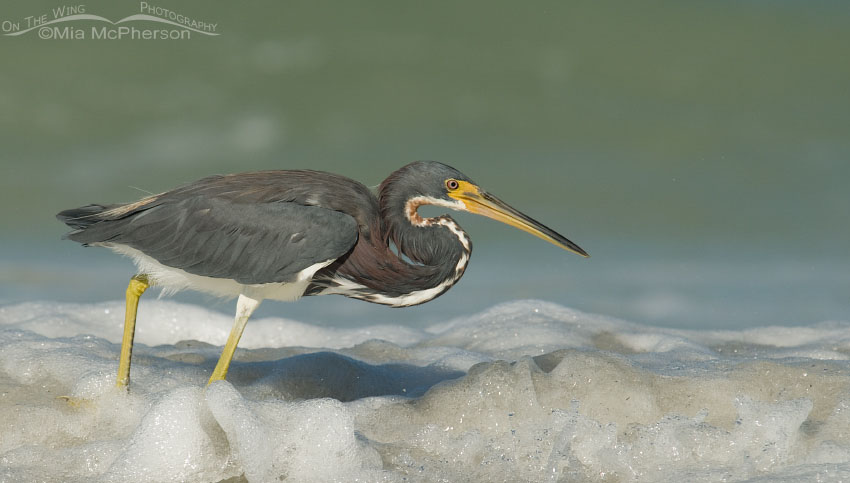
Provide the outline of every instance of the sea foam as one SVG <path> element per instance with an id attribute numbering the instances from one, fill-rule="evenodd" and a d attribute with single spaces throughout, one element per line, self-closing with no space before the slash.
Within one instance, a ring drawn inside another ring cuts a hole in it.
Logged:
<path id="1" fill-rule="evenodd" d="M 482 313 L 416 329 L 394 324 L 356 328 L 320 327 L 275 317 L 250 321 L 227 380 L 204 387 L 232 322 L 229 316 L 195 306 L 151 299 L 141 304 L 129 394 L 114 389 L 123 311 L 122 302 L 91 304 L 24 303 L 0 308 L 0 481 L 217 481 L 232 478 L 253 481 L 651 481 L 666 479 L 694 481 L 838 481 L 850 477 L 850 322 L 825 322 L 807 327 L 769 327 L 739 331 L 688 331 L 648 327 L 539 301 L 506 302 Z"/>

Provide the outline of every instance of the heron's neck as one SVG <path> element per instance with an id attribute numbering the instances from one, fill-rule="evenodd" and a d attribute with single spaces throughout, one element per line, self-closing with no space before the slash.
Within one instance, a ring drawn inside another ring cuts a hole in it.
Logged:
<path id="1" fill-rule="evenodd" d="M 411 216 L 408 200 L 415 197 L 404 196 L 382 187 L 379 198 L 381 216 L 375 221 L 377 225 L 370 228 L 368 237 L 361 237 L 353 250 L 341 264 L 330 266 L 314 280 L 314 287 L 308 290 L 307 295 L 324 294 L 340 294 L 376 303 L 395 306 L 407 306 L 420 304 L 438 297 L 458 281 L 463 274 L 468 262 L 472 246 L 468 236 L 449 216 L 430 218 L 416 218 Z M 391 243 L 396 246 L 397 253 L 390 248 Z"/>
<path id="2" fill-rule="evenodd" d="M 455 221 L 447 215 L 431 218 L 421 218 L 417 212 L 418 207 L 429 202 L 425 199 L 382 186 L 379 196 L 382 223 L 380 240 L 372 241 L 383 253 L 380 257 L 384 258 L 383 268 L 387 276 L 376 279 L 381 286 L 377 287 L 380 291 L 393 294 L 399 300 L 392 305 L 413 305 L 426 302 L 442 294 L 461 278 L 468 263 L 472 248 L 470 238 Z M 391 250 L 390 245 L 396 246 L 397 254 Z"/>
<path id="3" fill-rule="evenodd" d="M 388 246 L 392 243 L 397 247 L 399 254 L 413 262 L 405 265 L 416 267 L 431 267 L 445 270 L 445 275 L 449 276 L 457 263 L 463 259 L 468 260 L 472 246 L 469 238 L 459 225 L 448 215 L 431 218 L 424 218 L 418 214 L 418 209 L 425 204 L 441 205 L 451 208 L 458 208 L 445 201 L 423 196 L 402 184 L 389 182 L 391 177 L 379 187 L 379 205 L 382 223 L 383 245 Z"/>

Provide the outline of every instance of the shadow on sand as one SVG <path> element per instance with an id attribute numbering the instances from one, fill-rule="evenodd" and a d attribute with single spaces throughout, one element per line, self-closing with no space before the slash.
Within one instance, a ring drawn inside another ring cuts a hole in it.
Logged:
<path id="1" fill-rule="evenodd" d="M 333 398 L 345 402 L 368 397 L 394 395 L 409 397 L 419 397 L 435 384 L 464 376 L 466 372 L 431 366 L 423 367 L 401 363 L 394 363 L 373 365 L 335 352 L 315 352 L 274 360 L 234 363 L 228 376 L 228 381 L 238 388 L 250 385 L 253 389 L 268 393 L 267 397 L 276 396 L 287 399 Z"/>

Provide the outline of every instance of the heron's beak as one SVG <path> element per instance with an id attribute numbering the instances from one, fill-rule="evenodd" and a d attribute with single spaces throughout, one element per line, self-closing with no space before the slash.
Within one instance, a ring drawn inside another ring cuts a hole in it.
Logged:
<path id="1" fill-rule="evenodd" d="M 458 180 L 459 188 L 449 193 L 449 196 L 464 203 L 467 211 L 488 217 L 527 232 L 564 249 L 585 257 L 589 257 L 588 253 L 563 236 L 539 222 L 522 213 L 495 197 L 483 191 L 474 184 Z"/>

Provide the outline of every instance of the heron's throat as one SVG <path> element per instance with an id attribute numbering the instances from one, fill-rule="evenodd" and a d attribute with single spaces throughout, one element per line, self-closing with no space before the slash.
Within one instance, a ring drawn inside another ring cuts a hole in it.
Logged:
<path id="1" fill-rule="evenodd" d="M 418 212 L 419 208 L 426 205 L 431 205 L 445 207 L 454 210 L 465 210 L 467 206 L 461 201 L 449 201 L 427 196 L 417 196 L 407 200 L 405 204 L 404 215 L 411 224 L 418 227 L 424 227 L 438 223 L 437 218 L 426 218 L 421 216 Z"/>
<path id="2" fill-rule="evenodd" d="M 443 271 L 446 277 L 452 277 L 451 269 L 464 255 L 467 260 L 471 250 L 471 243 L 468 236 L 450 216 L 423 217 L 418 211 L 421 206 L 432 205 L 458 210 L 465 208 L 462 202 L 454 202 L 420 195 L 407 198 L 403 203 L 396 204 L 393 209 L 385 210 L 385 244 L 395 244 L 402 259 L 406 258 L 418 265 L 430 266 L 437 271 Z"/>

